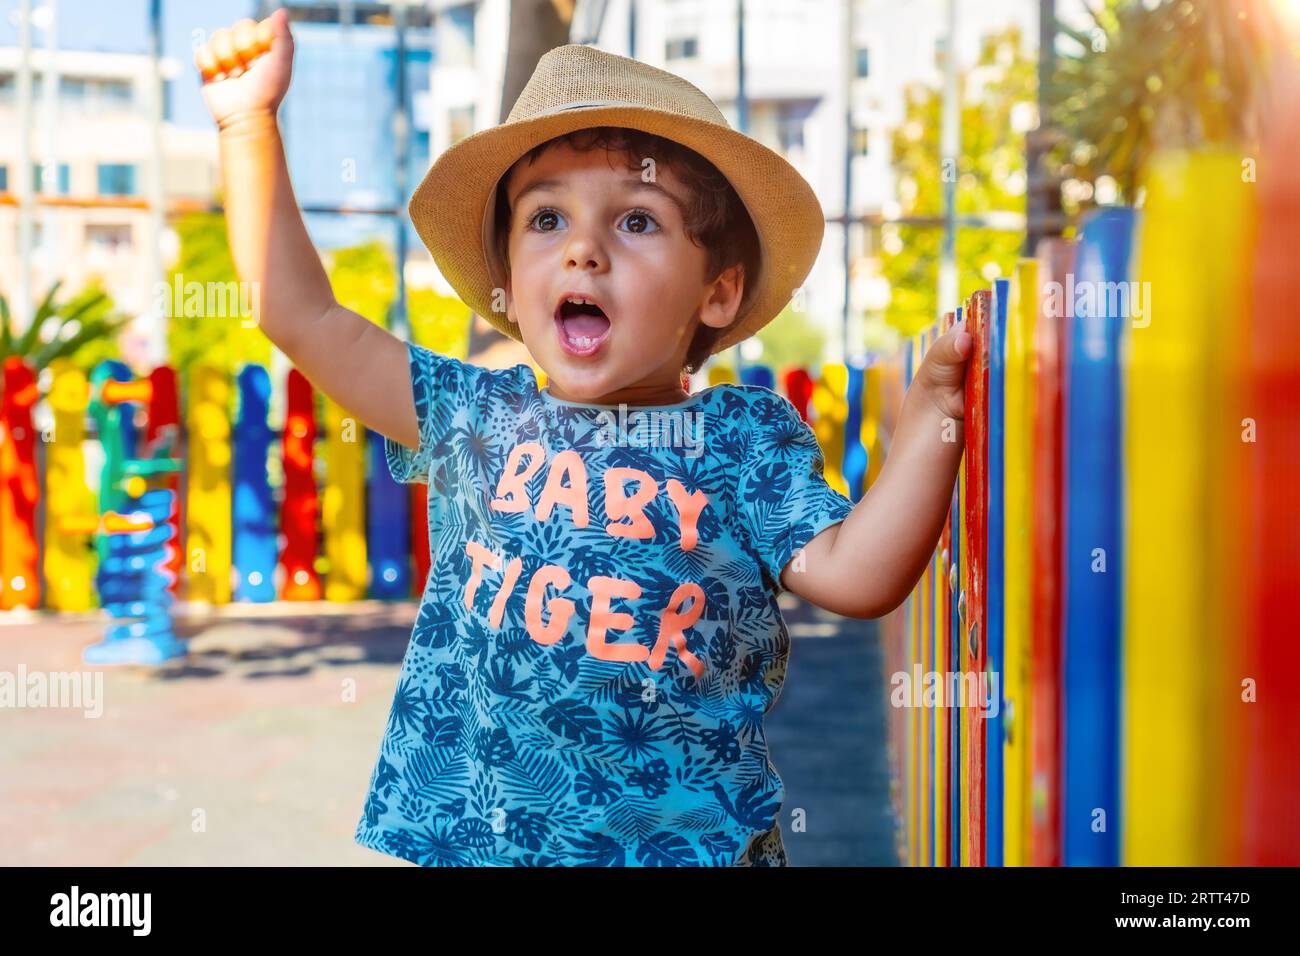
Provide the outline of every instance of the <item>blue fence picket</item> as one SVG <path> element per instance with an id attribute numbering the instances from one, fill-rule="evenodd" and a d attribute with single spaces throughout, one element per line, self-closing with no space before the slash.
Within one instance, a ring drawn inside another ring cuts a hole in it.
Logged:
<path id="1" fill-rule="evenodd" d="M 1065 576 L 1063 652 L 1063 861 L 1066 865 L 1111 866 L 1119 863 L 1120 795 L 1119 682 L 1122 579 L 1122 450 L 1120 342 L 1127 309 L 1117 292 L 1127 288 L 1135 215 L 1131 208 L 1106 208 L 1084 223 L 1075 267 L 1077 304 L 1067 303 L 1064 477 L 1065 525 L 1062 541 Z"/>

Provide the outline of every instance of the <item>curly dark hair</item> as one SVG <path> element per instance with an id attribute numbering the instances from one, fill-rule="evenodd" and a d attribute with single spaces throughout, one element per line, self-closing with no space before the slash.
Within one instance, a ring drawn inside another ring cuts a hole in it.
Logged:
<path id="1" fill-rule="evenodd" d="M 730 266 L 742 265 L 745 284 L 741 310 L 757 285 L 761 259 L 759 241 L 754 224 L 737 192 L 716 167 L 695 151 L 657 135 L 622 127 L 594 127 L 571 132 L 539 144 L 517 162 L 533 163 L 549 147 L 562 142 L 581 152 L 599 148 L 624 155 L 631 170 L 640 171 L 644 157 L 653 157 L 656 163 L 671 169 L 687 189 L 684 229 L 691 241 L 708 252 L 708 277 L 715 278 Z M 683 371 L 694 374 L 704 366 L 718 340 L 730 327 L 716 328 L 701 324 L 696 330 L 686 355 Z M 494 215 L 496 248 L 502 262 L 509 268 L 508 242 L 511 214 L 505 186 L 509 171 L 497 184 Z"/>

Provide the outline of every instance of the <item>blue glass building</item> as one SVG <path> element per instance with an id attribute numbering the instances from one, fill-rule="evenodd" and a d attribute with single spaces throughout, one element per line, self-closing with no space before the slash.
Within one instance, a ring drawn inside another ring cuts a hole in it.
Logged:
<path id="1" fill-rule="evenodd" d="M 409 24 L 405 31 L 405 67 L 409 150 L 404 195 L 399 195 L 395 122 L 398 103 L 398 55 L 396 33 L 390 24 L 296 21 L 292 24 L 295 40 L 294 78 L 279 117 L 296 198 L 305 211 L 309 234 L 319 249 L 340 248 L 378 237 L 394 249 L 397 236 L 392 217 L 314 212 L 311 207 L 403 208 L 430 163 L 428 122 L 419 106 L 428 94 L 432 54 L 432 34 L 429 28 Z M 418 237 L 408 223 L 408 245 L 413 251 L 423 248 Z"/>

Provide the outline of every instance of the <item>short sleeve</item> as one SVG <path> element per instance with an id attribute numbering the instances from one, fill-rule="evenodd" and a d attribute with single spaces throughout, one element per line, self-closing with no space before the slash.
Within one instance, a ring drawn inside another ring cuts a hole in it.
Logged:
<path id="1" fill-rule="evenodd" d="M 468 374 L 473 367 L 452 357 L 441 355 L 427 348 L 408 342 L 407 347 L 409 370 L 419 431 L 419 446 L 414 450 L 386 436 L 384 441 L 385 457 L 392 478 L 399 483 L 428 483 L 430 469 L 436 450 L 445 443 L 455 423 L 458 411 L 466 405 L 469 388 Z"/>
<path id="2" fill-rule="evenodd" d="M 780 593 L 783 589 L 780 580 L 781 571 L 797 552 L 822 531 L 849 516 L 854 506 L 849 498 L 829 486 L 824 477 L 824 455 L 811 427 L 800 418 L 794 406 L 780 394 L 766 390 L 749 402 L 751 429 L 741 480 L 738 484 L 738 508 L 750 542 Z"/>

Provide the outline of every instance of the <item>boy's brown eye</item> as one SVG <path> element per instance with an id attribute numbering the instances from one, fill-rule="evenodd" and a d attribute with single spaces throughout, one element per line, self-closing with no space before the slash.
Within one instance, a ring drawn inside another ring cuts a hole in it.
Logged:
<path id="1" fill-rule="evenodd" d="M 558 225 L 558 219 L 556 215 L 553 211 L 543 211 L 537 215 L 534 221 L 538 229 L 545 231 L 549 231 Z"/>
<path id="2" fill-rule="evenodd" d="M 627 231 L 638 234 L 642 234 L 655 231 L 658 226 L 649 214 L 640 212 L 630 212 L 623 219 Z"/>

